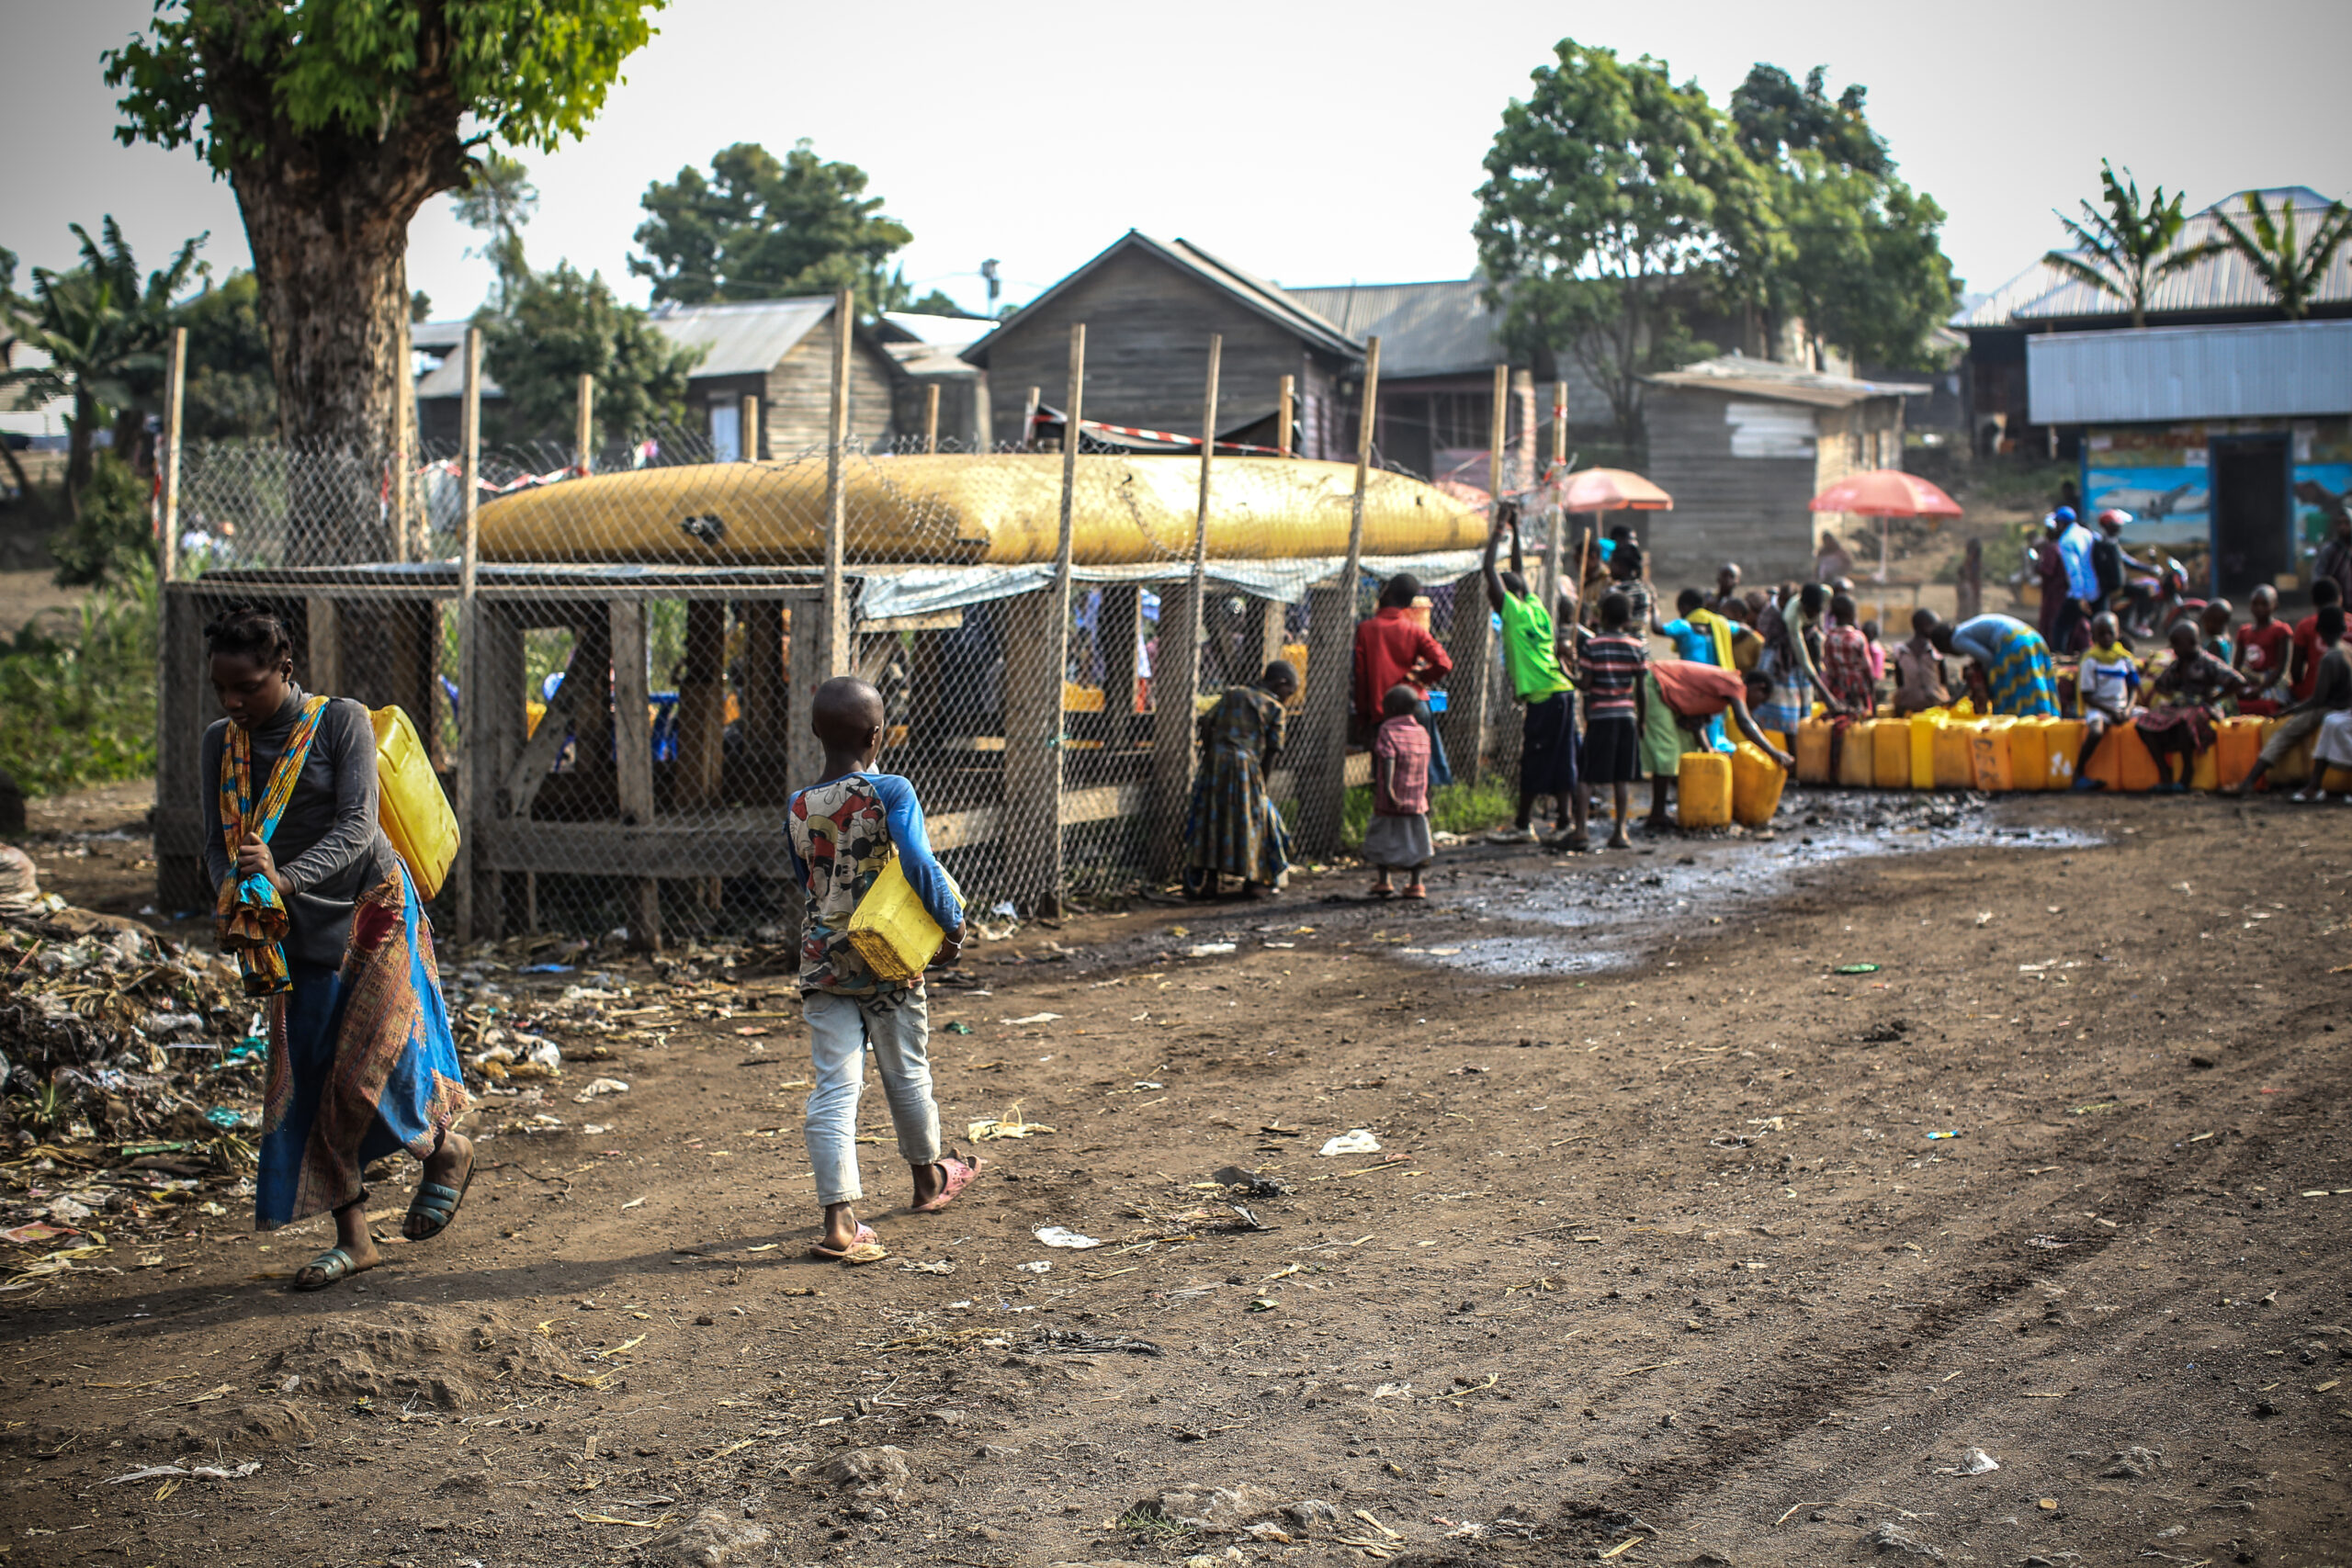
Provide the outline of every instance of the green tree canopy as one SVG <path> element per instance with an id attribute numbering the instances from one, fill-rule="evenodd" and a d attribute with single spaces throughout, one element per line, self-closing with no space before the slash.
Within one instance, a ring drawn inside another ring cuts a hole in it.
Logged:
<path id="1" fill-rule="evenodd" d="M 528 179 L 526 167 L 520 160 L 492 149 L 480 161 L 452 204 L 458 220 L 486 236 L 482 247 L 468 254 L 479 254 L 491 261 L 496 275 L 495 308 L 503 312 L 529 276 L 521 231 L 537 211 L 539 197 Z"/>
<path id="2" fill-rule="evenodd" d="M 1783 69 L 1759 62 L 1730 96 L 1729 110 L 1742 149 L 1759 164 L 1777 164 L 1791 154 L 1811 151 L 1845 168 L 1877 176 L 1891 174 L 1894 165 L 1883 140 L 1870 127 L 1865 113 L 1866 87 L 1849 83 L 1833 101 L 1826 92 L 1826 67 L 1815 66 L 1801 87 Z"/>
<path id="3" fill-rule="evenodd" d="M 192 439 L 258 438 L 274 433 L 277 423 L 277 402 L 267 333 L 259 310 L 259 281 L 250 270 L 238 270 L 178 307 L 175 320 L 189 332 L 182 414 L 184 434 Z"/>
<path id="4" fill-rule="evenodd" d="M 243 215 L 268 333 L 284 434 L 359 453 L 380 451 L 390 438 L 407 368 L 399 353 L 401 314 L 409 301 L 401 265 L 409 222 L 430 197 L 468 184 L 470 150 L 487 144 L 548 151 L 584 132 L 628 56 L 652 36 L 648 16 L 666 0 L 467 0 L 466 5 L 389 0 L 158 0 L 148 28 L 106 56 L 106 80 L 120 91 L 120 140 L 191 148 L 234 187 Z M 292 540 L 290 557 L 299 563 L 327 545 L 324 536 Z M 353 483 L 371 484 L 372 461 L 353 462 Z"/>
<path id="5" fill-rule="evenodd" d="M 628 438 L 658 422 L 683 419 L 687 378 L 702 353 L 672 344 L 640 310 L 619 302 L 599 273 L 581 274 L 567 263 L 527 277 L 504 315 L 485 310 L 475 318 L 484 333 L 484 367 L 505 394 L 507 435 L 570 440 L 574 429 L 578 377 L 584 372 L 596 378 L 594 416 L 602 441 Z"/>
<path id="6" fill-rule="evenodd" d="M 1488 154 L 1474 232 L 1493 299 L 1504 307 L 1506 336 L 1518 347 L 1566 351 L 1606 395 L 1625 446 L 1637 448 L 1642 435 L 1643 377 L 1695 350 L 1668 286 L 1677 278 L 1718 283 L 1768 264 L 1779 243 L 1757 171 L 1696 83 L 1673 84 L 1665 62 L 1647 56 L 1625 63 L 1612 51 L 1562 39 L 1552 62 L 1534 71 L 1529 98 L 1510 102 Z"/>
<path id="7" fill-rule="evenodd" d="M 640 200 L 649 216 L 633 236 L 645 254 L 628 262 L 632 274 L 651 279 L 654 299 L 693 303 L 779 298 L 853 288 L 863 311 L 898 307 L 884 264 L 912 239 L 905 226 L 882 213 L 883 199 L 865 196 L 869 176 L 853 164 L 823 161 L 803 139 L 780 161 L 758 143 L 736 143 L 714 155 L 708 175 L 689 165 L 673 182 L 653 182 Z"/>
<path id="8" fill-rule="evenodd" d="M 1730 112 L 1741 143 L 1760 173 L 1786 242 L 1769 264 L 1744 279 L 1746 294 L 1782 322 L 1801 321 L 1815 347 L 1836 346 L 1859 363 L 1908 367 L 1929 364 L 1933 333 L 1958 301 L 1958 282 L 1939 242 L 1944 214 L 1935 202 L 1898 179 L 1886 144 L 1865 118 L 1866 88 L 1851 83 L 1833 100 L 1826 92 L 1823 67 L 1810 70 L 1801 89 L 1782 69 L 1759 62 L 1732 96 Z"/>

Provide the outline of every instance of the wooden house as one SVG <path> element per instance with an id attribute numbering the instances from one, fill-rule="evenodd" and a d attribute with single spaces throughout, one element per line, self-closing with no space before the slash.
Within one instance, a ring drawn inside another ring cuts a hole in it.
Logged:
<path id="1" fill-rule="evenodd" d="M 1352 400 L 1363 356 L 1362 344 L 1272 284 L 1252 276 L 1182 240 L 1165 242 L 1132 231 L 1054 286 L 962 355 L 989 373 L 997 441 L 1019 442 L 1033 387 L 1045 406 L 1066 407 L 1069 327 L 1088 324 L 1084 413 L 1090 422 L 1195 435 L 1201 422 L 1208 337 L 1222 334 L 1218 438 L 1273 446 L 1282 377 L 1295 377 L 1297 453 L 1307 457 L 1352 457 L 1352 447 L 1340 430 L 1339 401 Z"/>
<path id="2" fill-rule="evenodd" d="M 990 401 L 987 373 L 962 357 L 963 352 L 994 329 L 993 321 L 912 312 L 886 312 L 876 328 L 885 348 L 899 366 L 898 422 L 901 444 L 923 436 L 930 425 L 932 394 L 937 393 L 937 437 L 941 450 L 984 450 L 990 441 Z"/>
<path id="3" fill-rule="evenodd" d="M 1475 277 L 1419 283 L 1305 288 L 1287 290 L 1291 297 L 1358 342 L 1378 335 L 1382 344 L 1381 378 L 1375 412 L 1374 446 L 1383 462 L 1430 479 L 1461 481 L 1483 489 L 1487 483 L 1494 365 L 1528 366 L 1526 355 L 1513 356 L 1501 342 L 1501 315 L 1485 303 L 1486 280 Z M 1606 407 L 1586 379 L 1572 380 L 1571 422 L 1586 423 L 1606 418 Z M 1342 446 L 1351 448 L 1356 436 L 1352 403 L 1340 420 Z M 1525 416 L 1513 410 L 1511 434 L 1532 436 Z"/>
<path id="4" fill-rule="evenodd" d="M 1647 475 L 1675 499 L 1671 512 L 1627 513 L 1649 554 L 1653 578 L 1665 591 L 1710 582 L 1721 564 L 1737 562 L 1751 583 L 1812 578 L 1815 549 L 1824 531 L 1844 539 L 1867 536 L 1870 525 L 1844 513 L 1814 513 L 1808 504 L 1815 494 L 1852 472 L 1902 466 L 1905 398 L 1928 394 L 1928 386 L 1860 380 L 1729 355 L 1646 378 Z"/>
<path id="5" fill-rule="evenodd" d="M 827 295 L 749 302 L 656 307 L 649 320 L 674 344 L 704 351 L 688 382 L 688 421 L 710 433 L 716 461 L 786 457 L 828 442 L 835 342 L 834 297 Z M 899 434 L 897 398 L 904 377 L 876 330 L 860 322 L 852 330 L 849 432 L 854 441 L 880 446 Z M 746 453 L 741 418 L 744 398 L 757 398 L 760 432 L 756 449 Z"/>

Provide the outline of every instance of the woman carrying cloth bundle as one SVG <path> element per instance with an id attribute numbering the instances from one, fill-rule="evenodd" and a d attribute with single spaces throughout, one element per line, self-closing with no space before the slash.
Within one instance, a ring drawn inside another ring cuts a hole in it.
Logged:
<path id="1" fill-rule="evenodd" d="M 209 728 L 203 742 L 202 773 L 218 789 L 204 808 L 219 826 L 206 840 L 207 871 L 219 890 L 215 921 L 222 949 L 237 958 L 249 997 L 267 999 L 270 1045 L 256 1187 L 256 1227 L 266 1232 L 331 1210 L 338 1240 L 294 1275 L 294 1289 L 320 1290 L 381 1261 L 366 1220 L 365 1167 L 404 1147 L 424 1165 L 401 1231 L 412 1242 L 431 1239 L 453 1220 L 475 1169 L 471 1142 L 449 1130 L 468 1106 L 427 923 L 414 882 L 379 826 L 375 743 L 368 711 L 357 702 L 306 694 L 292 680 L 291 638 L 281 618 L 266 610 L 237 605 L 205 629 L 210 679 L 227 717 Z"/>

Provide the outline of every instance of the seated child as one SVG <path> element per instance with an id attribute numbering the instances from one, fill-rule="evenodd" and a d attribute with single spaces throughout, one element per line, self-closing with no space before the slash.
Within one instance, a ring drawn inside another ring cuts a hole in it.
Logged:
<path id="1" fill-rule="evenodd" d="M 2201 644 L 2198 628 L 2184 619 L 2176 621 L 2169 633 L 2173 660 L 2153 680 L 2151 691 L 2155 705 L 2137 716 L 2135 727 L 2155 762 L 2160 777 L 2157 792 L 2178 794 L 2187 790 L 2197 755 L 2213 744 L 2212 710 L 2223 696 L 2248 686 L 2246 679 Z M 2177 781 L 2173 777 L 2172 760 L 2177 756 L 2180 765 Z"/>
<path id="2" fill-rule="evenodd" d="M 961 904 L 929 847 L 920 804 L 908 779 L 870 771 L 881 743 L 886 713 L 879 693 L 865 681 L 837 676 L 816 688 L 810 724 L 825 750 L 820 780 L 791 795 L 786 827 L 794 874 L 803 891 L 800 984 L 811 1043 L 814 1087 L 806 1106 L 805 1137 L 823 1212 L 822 1234 L 810 1251 L 818 1257 L 864 1264 L 887 1256 L 872 1228 L 860 1223 L 853 1207 L 863 1197 L 855 1149 L 856 1115 L 867 1048 L 872 1048 L 897 1133 L 899 1153 L 913 1172 L 912 1213 L 937 1213 L 971 1183 L 983 1162 L 944 1156 L 927 1054 L 927 1004 L 922 978 L 902 985 L 876 976 L 848 940 L 849 918 L 897 852 L 908 879 L 946 936 L 933 962 L 951 965 L 959 955 L 964 931 Z"/>
<path id="3" fill-rule="evenodd" d="M 2256 586 L 2250 597 L 2251 620 L 2238 626 L 2233 663 L 2255 688 L 2250 698 L 2241 700 L 2241 711 L 2271 715 L 2290 699 L 2288 688 L 2290 668 L 2292 630 L 2286 623 L 2276 618 L 2277 591 L 2267 583 Z"/>
<path id="4" fill-rule="evenodd" d="M 1378 871 L 1372 896 L 1384 898 L 1393 895 L 1392 873 L 1406 870 L 1411 878 L 1402 896 L 1409 900 L 1426 898 L 1422 872 L 1434 857 L 1429 818 L 1429 739 L 1415 715 L 1419 698 L 1413 689 L 1401 683 L 1390 688 L 1383 699 L 1384 721 L 1373 742 L 1374 812 L 1363 846 L 1363 858 Z"/>
<path id="5" fill-rule="evenodd" d="M 2234 644 L 2229 634 L 2231 617 L 2234 609 L 2226 598 L 2218 598 L 2210 602 L 2199 615 L 2200 646 L 2225 663 L 2235 669 Z"/>
<path id="6" fill-rule="evenodd" d="M 2085 724 L 2085 734 L 2076 761 L 2074 790 L 2088 791 L 2105 788 L 2104 782 L 2090 776 L 2089 762 L 2109 727 L 2129 721 L 2142 674 L 2130 649 L 2120 640 L 2117 618 L 2109 612 L 2094 617 L 2090 628 L 2092 646 L 2082 656 L 2077 672 L 2076 699 L 2078 713 Z"/>

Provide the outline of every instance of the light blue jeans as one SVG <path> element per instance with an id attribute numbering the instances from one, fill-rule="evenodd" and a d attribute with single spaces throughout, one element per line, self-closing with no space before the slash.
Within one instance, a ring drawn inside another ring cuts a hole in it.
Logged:
<path id="1" fill-rule="evenodd" d="M 863 1197 L 855 1144 L 857 1111 L 864 1080 L 865 1049 L 871 1045 L 896 1130 L 899 1155 L 910 1167 L 933 1164 L 942 1158 L 940 1124 L 927 1055 L 928 1021 L 926 998 L 919 992 L 905 995 L 887 1011 L 851 997 L 814 991 L 804 996 L 804 1013 L 810 1031 L 814 1087 L 807 1103 L 804 1132 L 821 1206 L 857 1201 Z"/>

